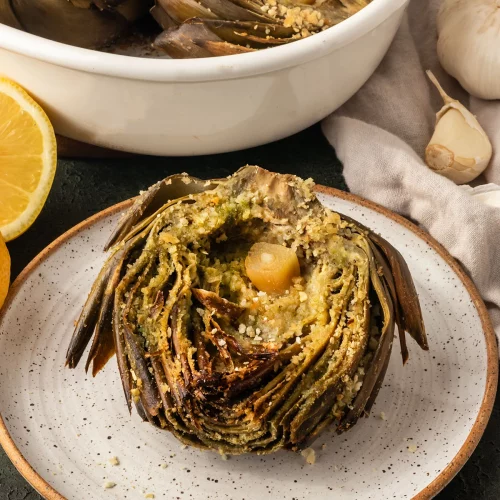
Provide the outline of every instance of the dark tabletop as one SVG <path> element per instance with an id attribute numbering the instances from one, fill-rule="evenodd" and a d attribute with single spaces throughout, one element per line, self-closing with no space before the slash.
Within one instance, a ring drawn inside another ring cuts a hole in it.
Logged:
<path id="1" fill-rule="evenodd" d="M 26 233 L 8 245 L 12 260 L 12 278 L 16 277 L 29 261 L 54 239 L 73 226 L 88 217 L 112 205 L 135 195 L 157 181 L 173 173 L 184 172 L 203 178 L 227 176 L 244 164 L 256 164 L 274 171 L 292 173 L 304 177 L 313 177 L 316 182 L 341 189 L 347 190 L 342 174 L 342 168 L 333 151 L 322 136 L 319 127 L 315 126 L 290 138 L 275 143 L 246 151 L 206 157 L 175 158 L 134 157 L 125 159 L 87 160 L 59 160 L 55 181 L 45 206 L 36 222 Z M 500 499 L 500 397 L 496 402 L 493 414 L 484 436 L 475 452 L 459 474 L 439 496 L 439 500 L 485 499 L 496 500 Z M 33 500 L 41 498 L 16 471 L 4 453 L 0 449 L 0 500 Z"/>

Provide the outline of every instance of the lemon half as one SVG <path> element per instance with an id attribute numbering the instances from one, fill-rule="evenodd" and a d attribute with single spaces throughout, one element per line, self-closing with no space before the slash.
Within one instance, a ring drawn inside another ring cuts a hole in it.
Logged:
<path id="1" fill-rule="evenodd" d="M 6 242 L 16 238 L 29 228 L 39 214 L 45 202 L 54 178 L 57 162 L 56 141 L 53 128 L 47 116 L 40 106 L 17 84 L 5 78 L 0 78 L 0 230 Z"/>

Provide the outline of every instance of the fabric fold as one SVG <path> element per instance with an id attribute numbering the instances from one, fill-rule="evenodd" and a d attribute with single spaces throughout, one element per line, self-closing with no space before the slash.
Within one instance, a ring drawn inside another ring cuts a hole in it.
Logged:
<path id="1" fill-rule="evenodd" d="M 376 72 L 357 94 L 322 123 L 323 131 L 343 165 L 346 182 L 352 192 L 378 203 L 415 221 L 445 247 L 463 266 L 473 279 L 488 307 L 496 332 L 500 336 L 500 209 L 488 206 L 473 197 L 473 193 L 428 169 L 423 160 L 425 148 L 434 130 L 435 114 L 442 106 L 442 101 L 425 74 L 425 69 L 431 69 L 449 94 L 460 101 L 474 113 L 489 136 L 495 150 L 500 152 L 500 101 L 484 101 L 471 97 L 440 67 L 436 52 L 436 16 L 440 0 L 413 0 L 392 45 Z M 482 181 L 500 184 L 500 156 L 494 153 L 491 163 L 482 177 Z"/>

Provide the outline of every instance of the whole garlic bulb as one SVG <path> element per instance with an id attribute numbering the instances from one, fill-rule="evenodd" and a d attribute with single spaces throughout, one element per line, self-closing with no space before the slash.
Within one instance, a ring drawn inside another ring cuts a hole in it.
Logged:
<path id="1" fill-rule="evenodd" d="M 448 96 L 432 73 L 427 71 L 428 76 L 438 90 L 445 104 L 436 115 L 436 124 L 434 133 L 425 151 L 425 162 L 433 170 L 458 184 L 463 184 L 471 181 L 481 174 L 487 167 L 492 155 L 492 146 L 486 134 L 473 114 L 458 101 Z"/>
<path id="2" fill-rule="evenodd" d="M 457 79 L 464 88 L 473 96 L 484 99 L 500 99 L 500 0 L 444 0 L 439 11 L 437 19 L 437 31 L 438 35 L 437 50 L 438 56 L 442 66 L 449 74 Z"/>

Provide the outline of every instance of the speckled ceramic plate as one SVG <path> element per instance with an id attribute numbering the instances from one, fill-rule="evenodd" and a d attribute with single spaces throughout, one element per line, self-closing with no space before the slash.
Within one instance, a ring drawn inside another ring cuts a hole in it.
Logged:
<path id="1" fill-rule="evenodd" d="M 93 217 L 61 237 L 37 257 L 16 280 L 0 320 L 0 414 L 0 441 L 21 473 L 48 499 L 138 499 L 153 495 L 158 499 L 350 499 L 431 498 L 452 478 L 469 457 L 481 436 L 491 411 L 497 383 L 497 354 L 493 332 L 484 306 L 470 280 L 440 245 L 399 216 L 345 193 L 319 188 L 322 203 L 357 219 L 387 238 L 403 253 L 414 276 L 422 304 L 431 350 L 427 354 L 411 343 L 410 362 L 403 368 L 396 345 L 383 386 L 371 415 L 342 436 L 322 435 L 316 444 L 317 464 L 308 466 L 301 456 L 286 451 L 263 457 L 251 456 L 233 457 L 226 461 L 213 453 L 184 448 L 167 432 L 162 432 L 128 414 L 116 366 L 112 362 L 94 379 L 86 376 L 83 367 L 71 371 L 64 368 L 65 353 L 78 313 L 105 257 L 101 250 L 126 202 Z M 110 465 L 109 458 L 118 457 L 119 465 Z M 116 483 L 115 488 L 103 489 L 106 482 Z"/>

